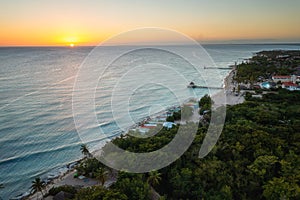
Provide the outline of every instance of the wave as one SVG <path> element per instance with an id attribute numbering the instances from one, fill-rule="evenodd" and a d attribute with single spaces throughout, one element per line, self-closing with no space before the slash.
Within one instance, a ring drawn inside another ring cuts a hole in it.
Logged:
<path id="1" fill-rule="evenodd" d="M 60 81 L 57 82 L 52 85 L 48 86 L 45 87 L 33 92 L 31 92 L 16 98 L 12 100 L 8 103 L 5 105 L 1 107 L 0 106 L 0 110 L 2 110 L 7 107 L 14 103 L 15 102 L 16 102 L 28 96 L 38 93 L 43 90 L 46 90 L 54 86 L 67 81 L 75 78 L 77 76 L 72 76 L 70 77 L 69 77 Z"/>
<path id="2" fill-rule="evenodd" d="M 19 162 L 25 159 L 29 159 L 35 157 L 36 157 L 42 154 L 48 153 L 52 152 L 51 153 L 59 152 L 63 150 L 67 149 L 71 147 L 79 146 L 80 143 L 78 142 L 76 143 L 74 143 L 66 145 L 61 146 L 56 148 L 43 150 L 39 151 L 31 152 L 29 152 L 25 154 L 18 155 L 1 160 L 0 161 L 0 165 L 8 164 L 14 162 Z"/>
<path id="3" fill-rule="evenodd" d="M 10 101 L 11 102 L 1 107 L 0 106 L 0 110 L 2 110 L 10 105 L 15 102 L 28 96 L 38 93 L 38 91 L 33 91 L 35 92 L 31 92 L 19 97 L 15 99 Z"/>
<path id="4" fill-rule="evenodd" d="M 99 126 L 101 127 L 105 127 L 113 124 L 112 123 L 112 122 L 102 122 L 104 123 L 100 123 Z"/>
<path id="5" fill-rule="evenodd" d="M 77 76 L 75 75 L 76 76 L 71 76 L 62 80 L 55 83 L 53 84 L 55 85 L 68 81 L 75 78 Z"/>
<path id="6" fill-rule="evenodd" d="M 130 110 L 131 114 L 133 112 L 137 112 L 143 110 L 144 110 L 151 107 L 152 106 L 143 106 Z"/>

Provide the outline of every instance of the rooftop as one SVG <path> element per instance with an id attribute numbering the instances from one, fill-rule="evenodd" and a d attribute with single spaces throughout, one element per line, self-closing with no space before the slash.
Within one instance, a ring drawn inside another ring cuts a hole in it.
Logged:
<path id="1" fill-rule="evenodd" d="M 290 87 L 297 87 L 298 85 L 292 82 L 285 82 L 283 83 L 282 84 L 282 85 Z"/>
<path id="2" fill-rule="evenodd" d="M 291 76 L 281 75 L 274 75 L 276 76 L 272 76 L 272 78 L 281 78 L 279 79 L 286 78 L 291 78 Z"/>

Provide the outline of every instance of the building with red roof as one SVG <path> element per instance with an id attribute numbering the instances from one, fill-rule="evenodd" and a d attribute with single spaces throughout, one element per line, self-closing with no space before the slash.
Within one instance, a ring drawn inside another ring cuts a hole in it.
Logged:
<path id="1" fill-rule="evenodd" d="M 296 90 L 300 90 L 299 85 L 292 82 L 286 82 L 282 83 L 282 88 L 288 89 L 288 90 L 292 91 Z"/>
<path id="2" fill-rule="evenodd" d="M 272 80 L 276 83 L 280 81 L 281 82 L 290 82 L 292 77 L 290 76 L 276 75 L 277 76 L 272 76 Z"/>

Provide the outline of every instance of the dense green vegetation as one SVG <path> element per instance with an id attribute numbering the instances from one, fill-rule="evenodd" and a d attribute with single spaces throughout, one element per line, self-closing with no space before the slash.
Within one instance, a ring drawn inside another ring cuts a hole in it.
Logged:
<path id="1" fill-rule="evenodd" d="M 199 109 L 199 114 L 203 115 L 205 111 L 208 112 L 206 111 L 210 111 L 211 107 L 213 103 L 213 102 L 209 95 L 206 94 L 205 96 L 201 98 L 199 102 L 199 106 L 200 110 Z"/>
<path id="2" fill-rule="evenodd" d="M 238 72 L 236 75 L 236 80 L 239 82 L 244 82 L 248 83 L 248 82 L 252 83 L 257 81 L 259 77 L 262 77 L 267 79 L 271 77 L 272 74 L 289 75 L 294 71 L 290 68 L 286 66 L 277 67 L 274 65 L 268 65 L 268 62 L 266 58 L 261 58 L 260 57 L 259 62 L 245 63 L 238 65 L 237 70 L 238 68 Z M 266 66 L 268 67 L 262 67 L 262 65 Z"/>
<path id="3" fill-rule="evenodd" d="M 96 158 L 87 158 L 76 167 L 76 169 L 80 175 L 83 175 L 94 178 L 96 175 L 97 170 L 103 168 L 104 166 L 103 164 L 99 162 Z"/>
<path id="4" fill-rule="evenodd" d="M 118 191 L 113 189 L 109 190 L 106 189 L 101 186 L 91 186 L 93 187 L 84 188 L 79 191 L 76 195 L 74 199 L 79 200 L 119 200 L 128 200 L 128 198 L 125 194 L 121 193 Z"/>
<path id="5" fill-rule="evenodd" d="M 253 83 L 259 80 L 259 78 L 270 79 L 272 75 L 288 75 L 293 74 L 296 70 L 300 63 L 300 51 L 263 51 L 258 53 L 246 63 L 243 63 L 237 66 L 237 73 L 235 77 L 235 80 L 240 83 L 244 82 L 245 83 L 249 83 L 247 82 Z M 280 58 L 280 56 L 285 56 L 287 57 Z"/>
<path id="6" fill-rule="evenodd" d="M 283 90 L 279 90 L 278 94 L 270 94 L 264 95 L 263 99 L 248 99 L 245 103 L 228 107 L 225 126 L 222 134 L 217 144 L 206 158 L 198 159 L 198 153 L 207 130 L 207 125 L 199 125 L 198 131 L 195 140 L 188 150 L 177 161 L 155 173 L 139 174 L 132 174 L 124 172 L 119 173 L 117 182 L 108 189 L 104 189 L 101 185 L 90 188 L 82 189 L 76 194 L 76 199 L 90 200 L 103 199 L 150 199 L 151 187 L 167 199 L 295 199 L 300 199 L 300 125 L 300 101 L 300 93 Z M 113 142 L 124 149 L 135 152 L 147 152 L 156 150 L 169 143 L 176 134 L 178 126 L 168 130 L 163 129 L 157 134 L 150 138 L 137 138 L 130 136 L 123 138 L 116 138 Z M 201 104 L 208 101 L 206 96 Z"/>

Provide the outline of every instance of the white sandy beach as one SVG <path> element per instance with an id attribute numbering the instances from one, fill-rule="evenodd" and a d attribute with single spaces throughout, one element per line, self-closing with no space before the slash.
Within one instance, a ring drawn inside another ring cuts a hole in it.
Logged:
<path id="1" fill-rule="evenodd" d="M 228 75 L 224 80 L 224 89 L 216 94 L 212 96 L 213 102 L 214 100 L 215 107 L 218 107 L 224 105 L 232 105 L 239 104 L 244 102 L 244 98 L 242 95 L 242 94 L 235 95 L 232 91 L 235 86 L 233 82 L 234 75 L 236 70 L 234 69 L 232 69 Z"/>

